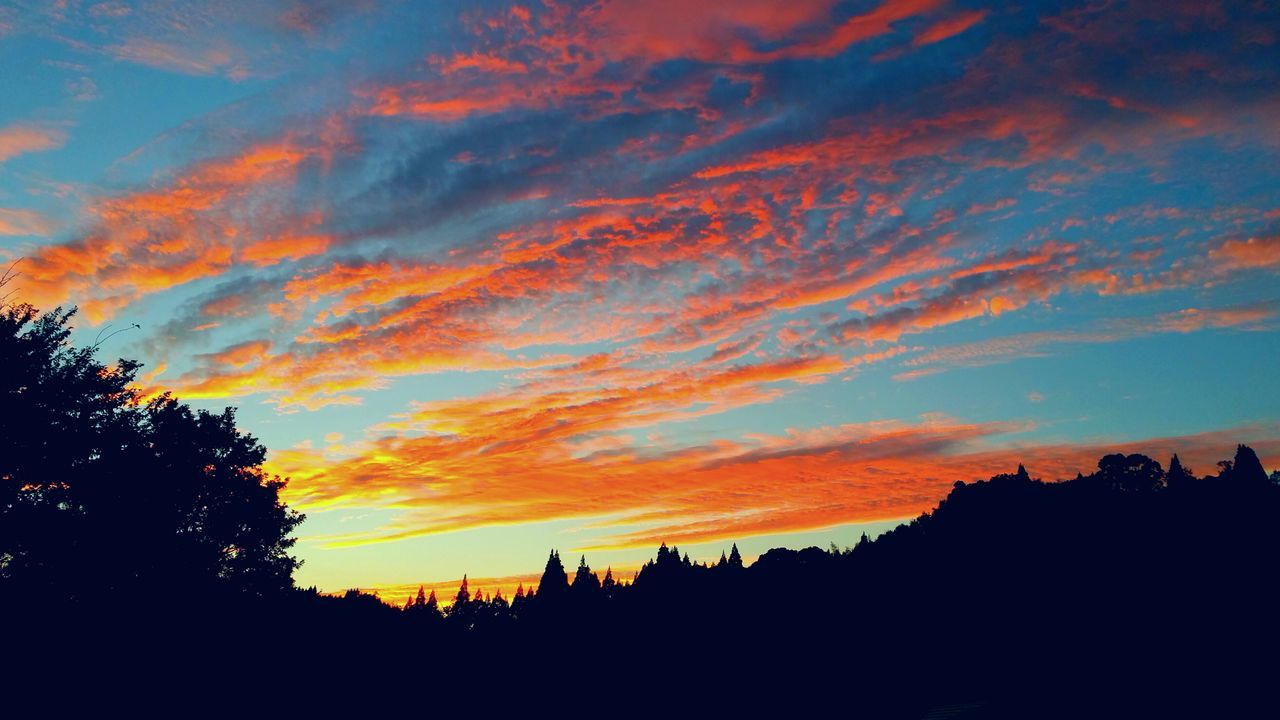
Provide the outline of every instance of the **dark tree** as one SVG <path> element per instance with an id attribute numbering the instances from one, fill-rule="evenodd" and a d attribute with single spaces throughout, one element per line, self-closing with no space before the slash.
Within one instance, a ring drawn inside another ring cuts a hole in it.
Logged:
<path id="1" fill-rule="evenodd" d="M 601 584 L 597 575 L 591 571 L 585 560 L 585 554 L 580 558 L 580 564 L 577 569 L 572 585 L 573 591 L 580 593 L 589 593 L 601 589 Z"/>
<path id="2" fill-rule="evenodd" d="M 143 498 L 160 500 L 155 510 L 165 517 L 176 512 L 179 556 L 173 562 L 202 561 L 190 568 L 204 576 L 214 576 L 259 591 L 282 590 L 292 586 L 292 573 L 299 563 L 286 553 L 295 541 L 289 535 L 303 517 L 282 504 L 277 496 L 285 481 L 267 477 L 261 469 L 267 451 L 255 438 L 237 431 L 234 410 L 227 407 L 222 413 L 196 412 L 166 394 L 146 405 L 142 428 L 152 450 L 143 462 L 151 468 L 153 480 L 145 489 Z M 167 522 L 155 530 L 167 532 Z"/>
<path id="3" fill-rule="evenodd" d="M 655 564 L 662 565 L 666 563 L 671 552 L 664 541 L 657 550 Z"/>
<path id="4" fill-rule="evenodd" d="M 279 501 L 285 482 L 262 471 L 266 448 L 236 428 L 234 411 L 194 411 L 166 394 L 144 403 L 133 385 L 140 364 L 122 359 L 110 367 L 95 360 L 95 348 L 72 348 L 69 339 L 74 310 L 39 314 L 28 304 L 0 308 L 0 556 L 0 584 L 43 600 L 84 600 L 88 597 L 200 588 L 264 595 L 292 588 L 292 573 L 300 563 L 287 553 L 294 541 L 289 534 L 304 518 Z"/>
<path id="5" fill-rule="evenodd" d="M 1033 482 L 1023 464 L 1020 463 L 1015 473 L 1003 473 L 993 476 L 989 481 L 993 483 L 1012 484 L 1027 484 Z"/>
<path id="6" fill-rule="evenodd" d="M 1172 457 L 1166 476 L 1166 483 L 1167 487 L 1176 489 L 1185 487 L 1195 480 L 1194 476 L 1191 470 L 1183 466 L 1176 452 Z"/>
<path id="7" fill-rule="evenodd" d="M 453 607 L 456 609 L 460 606 L 464 606 L 471 601 L 471 595 L 469 591 L 467 575 L 464 574 L 458 593 L 456 594 Z"/>
<path id="8" fill-rule="evenodd" d="M 568 588 L 568 581 L 566 573 L 558 552 L 553 550 L 548 559 L 538 587 L 538 597 L 554 598 L 561 596 Z"/>
<path id="9" fill-rule="evenodd" d="M 1099 470 L 1093 477 L 1095 482 L 1105 487 L 1126 492 L 1150 492 L 1162 486 L 1165 473 L 1158 462 L 1144 455 L 1138 454 L 1109 454 L 1098 461 Z"/>
<path id="10" fill-rule="evenodd" d="M 1240 444 L 1237 448 L 1231 470 L 1231 478 L 1234 482 L 1260 485 L 1268 482 L 1268 476 L 1262 464 L 1255 451 L 1246 445 Z"/>

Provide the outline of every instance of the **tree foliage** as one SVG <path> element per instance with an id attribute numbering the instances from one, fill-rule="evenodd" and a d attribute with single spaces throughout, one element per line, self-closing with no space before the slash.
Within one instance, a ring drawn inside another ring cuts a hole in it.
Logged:
<path id="1" fill-rule="evenodd" d="M 110 367 L 96 360 L 96 347 L 73 348 L 69 342 L 74 309 L 39 313 L 28 304 L 0 308 L 0 535 L 0 586 L 41 599 L 71 601 L 116 595 L 200 587 L 260 595 L 290 588 L 298 561 L 287 553 L 295 541 L 289 534 L 304 518 L 279 500 L 285 482 L 262 471 L 265 449 L 255 438 L 238 430 L 231 407 L 217 413 L 190 408 L 167 394 L 144 401 L 134 386 L 140 363 L 121 359 Z"/>

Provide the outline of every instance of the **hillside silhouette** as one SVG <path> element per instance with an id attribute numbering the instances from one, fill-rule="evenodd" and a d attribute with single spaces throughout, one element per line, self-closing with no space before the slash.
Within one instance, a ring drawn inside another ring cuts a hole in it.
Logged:
<path id="1" fill-rule="evenodd" d="M 130 388 L 139 365 L 123 360 L 110 368 L 68 344 L 70 311 L 43 314 L 20 304 L 0 311 L 0 604 L 10 656 L 61 672 L 84 665 L 111 676 L 122 651 L 196 688 L 217 686 L 225 668 L 269 660 L 274 678 L 337 677 L 375 683 L 407 702 L 417 692 L 550 692 L 551 683 L 576 682 L 641 694 L 638 702 L 679 712 L 688 697 L 726 712 L 776 700 L 797 708 L 836 705 L 856 716 L 945 717 L 1150 716 L 1192 710 L 1220 715 L 1275 707 L 1280 541 L 1280 474 L 1268 475 L 1252 448 L 1241 445 L 1209 474 L 1197 475 L 1173 455 L 1167 466 L 1142 454 L 1106 455 L 1091 474 L 1057 482 L 1037 480 L 1024 468 L 975 483 L 958 482 L 933 511 L 852 548 L 773 549 L 748 565 L 734 544 L 714 563 L 696 563 L 676 547 L 662 546 L 632 579 L 593 569 L 581 555 L 571 572 L 553 549 L 538 584 L 507 597 L 473 592 L 465 579 L 448 605 L 424 590 L 400 608 L 355 589 L 335 596 L 293 587 L 292 533 L 303 518 L 278 500 L 284 481 L 262 473 L 263 447 L 236 428 L 234 413 L 195 412 L 167 395 L 145 402 Z"/>

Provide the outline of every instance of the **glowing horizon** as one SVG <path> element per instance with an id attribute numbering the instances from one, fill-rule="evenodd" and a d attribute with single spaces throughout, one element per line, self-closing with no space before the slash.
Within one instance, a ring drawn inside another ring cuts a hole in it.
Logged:
<path id="1" fill-rule="evenodd" d="M 1280 382 L 1271 368 L 1280 346 L 1280 41 L 1276 8 L 1185 1 L 1108 5 L 1045 3 L 1013 8 L 952 0 L 380 3 L 218 0 L 212 3 L 96 2 L 0 8 L 7 100 L 0 109 L 0 259 L 22 271 L 15 300 L 79 307 L 77 342 L 108 336 L 101 353 L 146 362 L 142 385 L 206 407 L 240 406 L 239 423 L 269 447 L 269 469 L 291 478 L 285 497 L 310 517 L 300 530 L 298 584 L 326 589 L 440 587 L 465 573 L 499 586 L 538 571 L 553 546 L 596 567 L 635 568 L 664 540 L 709 561 L 735 540 L 749 558 L 775 545 L 846 544 L 931 508 L 957 480 L 975 481 L 1024 463 L 1035 477 L 1069 479 L 1112 449 L 1180 456 L 1201 475 L 1245 441 L 1271 470 L 1280 464 Z"/>

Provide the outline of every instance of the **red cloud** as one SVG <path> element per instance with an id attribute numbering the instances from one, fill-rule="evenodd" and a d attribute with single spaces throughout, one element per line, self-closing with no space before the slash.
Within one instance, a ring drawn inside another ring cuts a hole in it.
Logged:
<path id="1" fill-rule="evenodd" d="M 979 10 L 959 14 L 939 21 L 931 25 L 913 38 L 912 44 L 918 47 L 942 41 L 960 34 L 982 21 L 989 11 Z"/>

